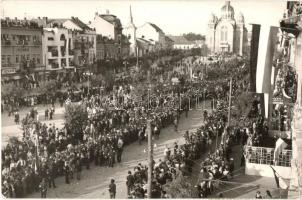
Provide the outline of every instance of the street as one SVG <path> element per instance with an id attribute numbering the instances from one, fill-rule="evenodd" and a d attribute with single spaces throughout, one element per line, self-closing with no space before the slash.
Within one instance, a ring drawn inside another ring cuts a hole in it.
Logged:
<path id="1" fill-rule="evenodd" d="M 57 188 L 48 190 L 47 195 L 48 198 L 109 198 L 108 186 L 110 182 L 110 179 L 114 178 L 117 186 L 117 193 L 116 198 L 127 198 L 126 177 L 129 170 L 133 171 L 134 166 L 140 163 L 143 165 L 147 165 L 147 153 L 143 153 L 147 146 L 147 141 L 140 145 L 137 142 L 125 147 L 122 158 L 122 163 L 117 163 L 113 168 L 99 167 L 95 167 L 93 162 L 89 171 L 85 169 L 82 172 L 82 179 L 79 181 L 73 179 L 69 185 L 64 183 L 64 177 L 60 177 L 55 180 L 56 182 Z M 176 134 L 172 125 L 162 130 L 160 136 L 159 140 L 155 140 L 156 147 L 154 149 L 154 157 L 155 161 L 162 157 L 165 146 L 166 144 L 171 148 L 175 141 L 181 144 L 184 142 L 183 135 L 186 130 L 194 130 L 201 125 L 203 121 L 202 116 L 202 110 L 191 110 L 187 119 L 183 114 L 179 122 L 179 130 Z M 40 197 L 40 193 L 35 193 L 28 196 L 30 198 L 36 198 Z"/>

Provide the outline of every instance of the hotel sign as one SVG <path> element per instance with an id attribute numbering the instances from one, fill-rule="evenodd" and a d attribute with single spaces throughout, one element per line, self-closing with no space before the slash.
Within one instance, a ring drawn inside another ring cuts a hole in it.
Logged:
<path id="1" fill-rule="evenodd" d="M 16 69 L 14 68 L 10 68 L 8 69 L 2 69 L 2 74 L 11 74 L 16 73 Z"/>

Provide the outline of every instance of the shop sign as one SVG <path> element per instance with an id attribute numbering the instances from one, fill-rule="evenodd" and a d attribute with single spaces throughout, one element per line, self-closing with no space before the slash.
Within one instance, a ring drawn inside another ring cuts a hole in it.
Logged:
<path id="1" fill-rule="evenodd" d="M 11 74 L 16 73 L 16 69 L 14 68 L 10 68 L 8 69 L 2 69 L 2 74 Z"/>

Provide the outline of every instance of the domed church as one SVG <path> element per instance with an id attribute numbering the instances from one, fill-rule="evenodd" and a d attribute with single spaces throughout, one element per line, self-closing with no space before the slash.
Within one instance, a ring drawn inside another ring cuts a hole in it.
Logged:
<path id="1" fill-rule="evenodd" d="M 206 42 L 208 47 L 211 52 L 224 52 L 235 53 L 239 55 L 242 55 L 246 53 L 247 47 L 246 49 L 247 43 L 247 30 L 245 24 L 243 13 L 239 13 L 235 21 L 234 14 L 234 8 L 230 5 L 230 1 L 226 1 L 224 6 L 221 9 L 221 17 L 219 18 L 213 14 L 211 14 L 208 24 L 208 29 L 206 38 Z"/>

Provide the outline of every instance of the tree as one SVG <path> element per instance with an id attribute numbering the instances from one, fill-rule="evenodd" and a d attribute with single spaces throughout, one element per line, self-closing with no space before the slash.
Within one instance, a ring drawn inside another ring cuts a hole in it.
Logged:
<path id="1" fill-rule="evenodd" d="M 39 87 L 37 88 L 37 92 L 41 94 L 54 94 L 56 92 L 57 88 L 57 82 L 54 80 L 51 80 L 47 81 L 43 81 L 39 82 Z"/>
<path id="2" fill-rule="evenodd" d="M 18 97 L 22 97 L 25 93 L 26 91 L 21 87 L 17 86 L 13 84 L 4 84 L 6 85 L 2 85 L 1 93 L 2 97 L 3 98 Z"/>
<path id="3" fill-rule="evenodd" d="M 88 114 L 86 108 L 87 107 L 83 104 L 79 104 L 73 103 L 65 106 L 65 125 L 69 134 L 71 134 L 73 139 L 73 143 L 76 144 L 83 139 L 83 132 L 85 127 L 86 127 L 88 119 Z"/>
<path id="4" fill-rule="evenodd" d="M 183 35 L 187 40 L 192 41 L 201 40 L 205 40 L 205 36 L 200 34 L 196 34 L 191 32 L 190 33 L 184 34 Z"/>
<path id="5" fill-rule="evenodd" d="M 192 181 L 188 178 L 182 175 L 182 173 L 179 173 L 175 179 L 171 182 L 166 184 L 164 187 L 164 189 L 171 198 L 175 198 L 179 199 L 184 198 L 198 198 L 198 193 L 193 184 L 191 183 Z"/>

